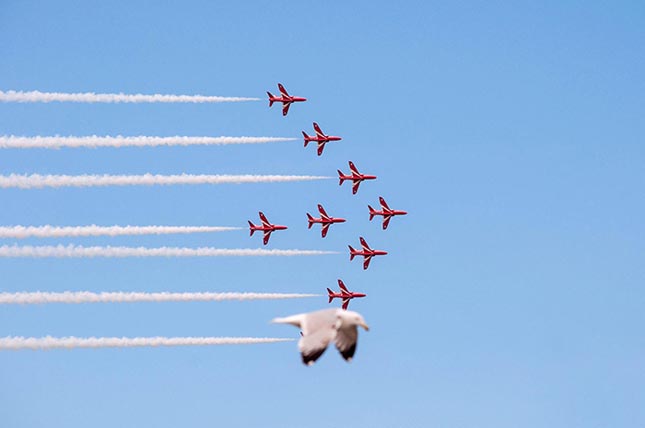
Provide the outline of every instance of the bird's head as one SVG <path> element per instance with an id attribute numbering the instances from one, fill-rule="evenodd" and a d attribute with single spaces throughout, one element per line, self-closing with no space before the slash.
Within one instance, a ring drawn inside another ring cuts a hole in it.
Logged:
<path id="1" fill-rule="evenodd" d="M 360 326 L 369 332 L 369 328 L 361 314 L 353 311 L 343 311 L 342 316 L 344 322 L 350 325 L 355 325 Z"/>

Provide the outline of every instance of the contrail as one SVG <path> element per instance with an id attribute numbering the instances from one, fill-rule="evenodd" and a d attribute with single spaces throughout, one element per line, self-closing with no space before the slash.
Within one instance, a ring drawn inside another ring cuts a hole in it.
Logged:
<path id="1" fill-rule="evenodd" d="M 167 247 L 148 248 L 144 247 L 131 247 L 93 246 L 89 247 L 69 245 L 47 246 L 15 246 L 2 245 L 0 249 L 0 257 L 9 258 L 93 258 L 97 257 L 110 258 L 139 257 L 208 257 L 231 256 L 310 256 L 315 255 L 338 254 L 332 251 L 304 250 L 292 249 L 288 250 L 270 249 L 224 249 L 208 247 L 195 248 Z"/>
<path id="2" fill-rule="evenodd" d="M 242 230 L 244 228 L 236 227 L 196 226 L 101 226 L 94 225 L 84 226 L 70 226 L 64 227 L 47 225 L 41 226 L 19 226 L 0 226 L 0 238 L 11 238 L 22 239 L 31 237 L 44 238 L 67 237 L 102 236 L 149 235 L 176 234 L 208 233 L 238 230 Z"/>
<path id="3" fill-rule="evenodd" d="M 196 175 L 190 174 L 168 175 L 148 174 L 139 175 L 45 175 L 35 174 L 27 175 L 11 174 L 7 176 L 0 176 L 0 188 L 18 188 L 25 189 L 51 187 L 86 187 L 109 186 L 144 185 L 208 184 L 222 184 L 231 183 L 235 184 L 250 183 L 271 183 L 284 182 L 307 181 L 327 179 L 332 177 L 301 175 Z"/>
<path id="4" fill-rule="evenodd" d="M 0 91 L 0 102 L 42 103 L 57 102 L 94 103 L 216 103 L 235 102 L 256 101 L 260 100 L 259 98 L 247 97 L 235 97 L 191 95 L 153 94 L 152 95 L 140 94 L 108 93 L 95 93 L 91 92 L 81 93 L 68 93 L 52 92 L 30 91 L 10 91 Z"/>
<path id="5" fill-rule="evenodd" d="M 277 137 L 250 137 L 246 136 L 238 137 L 201 137 L 179 136 L 164 137 L 146 136 L 82 136 L 78 137 L 74 136 L 63 137 L 59 136 L 41 136 L 29 137 L 0 135 L 0 148 L 28 149 L 33 148 L 58 149 L 67 147 L 72 148 L 86 147 L 90 148 L 109 147 L 117 148 L 122 147 L 147 147 L 166 146 L 217 145 L 246 144 L 258 144 L 276 142 L 293 141 L 297 138 Z"/>
<path id="6" fill-rule="evenodd" d="M 316 297 L 321 296 L 314 294 L 288 293 L 220 292 L 183 292 L 179 293 L 163 292 L 100 292 L 80 291 L 76 292 L 67 291 L 63 292 L 0 292 L 0 304 L 37 304 L 60 303 L 70 304 L 93 303 L 123 303 L 146 302 L 196 302 L 236 300 L 240 301 L 255 300 L 277 300 Z"/>
<path id="7" fill-rule="evenodd" d="M 47 336 L 45 337 L 8 337 L 0 338 L 0 350 L 13 350 L 30 349 L 35 350 L 58 349 L 89 348 L 116 348 L 129 347 L 192 346 L 233 345 L 290 342 L 295 339 L 283 338 L 226 337 L 135 337 L 131 338 L 123 337 L 89 337 L 85 338 L 75 337 L 63 337 L 59 338 Z"/>

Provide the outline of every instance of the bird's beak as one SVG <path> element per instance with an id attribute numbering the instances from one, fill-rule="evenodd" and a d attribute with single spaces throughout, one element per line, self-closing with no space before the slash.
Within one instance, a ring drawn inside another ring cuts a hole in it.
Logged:
<path id="1" fill-rule="evenodd" d="M 369 327 L 366 323 L 363 323 L 359 325 L 364 328 L 367 331 L 369 331 Z"/>

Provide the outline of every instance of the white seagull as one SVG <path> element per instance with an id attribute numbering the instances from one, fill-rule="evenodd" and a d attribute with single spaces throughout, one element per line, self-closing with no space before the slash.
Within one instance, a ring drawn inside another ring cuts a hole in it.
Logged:
<path id="1" fill-rule="evenodd" d="M 345 360 L 351 361 L 356 349 L 358 336 L 357 326 L 362 326 L 367 332 L 369 328 L 362 316 L 357 312 L 340 309 L 326 309 L 318 311 L 273 319 L 272 322 L 290 324 L 300 328 L 302 336 L 298 344 L 304 364 L 311 365 L 324 353 L 330 342 L 334 342 L 337 348 Z"/>

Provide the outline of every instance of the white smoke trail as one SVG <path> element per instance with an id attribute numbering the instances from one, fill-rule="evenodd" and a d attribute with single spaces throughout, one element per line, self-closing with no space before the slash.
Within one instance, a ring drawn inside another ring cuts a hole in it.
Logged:
<path id="1" fill-rule="evenodd" d="M 86 338 L 74 337 L 63 337 L 59 338 L 47 336 L 45 337 L 8 337 L 0 338 L 0 350 L 13 350 L 30 349 L 34 350 L 57 349 L 90 348 L 116 348 L 129 347 L 192 346 L 233 345 L 290 342 L 295 339 L 283 338 L 224 337 L 135 337 L 131 338 L 121 337 L 90 337 Z"/>
<path id="2" fill-rule="evenodd" d="M 61 245 L 55 246 L 15 246 L 2 245 L 0 249 L 0 257 L 9 258 L 29 257 L 34 258 L 93 258 L 97 257 L 112 258 L 137 257 L 208 257 L 231 256 L 303 256 L 337 254 L 336 252 L 315 250 L 303 250 L 293 249 L 289 250 L 269 249 L 224 249 L 208 247 L 195 248 L 167 247 L 150 248 L 144 247 L 127 247 L 97 246 L 87 247 L 70 245 L 66 246 Z"/>
<path id="3" fill-rule="evenodd" d="M 0 292 L 0 304 L 37 304 L 60 303 L 70 304 L 93 303 L 123 303 L 146 302 L 195 302 L 239 300 L 237 301 L 258 300 L 277 300 L 316 297 L 321 296 L 314 294 L 290 293 L 265 293 L 243 292 L 183 292 L 179 293 L 163 292 L 91 292 L 87 291 L 43 292 Z"/>
<path id="4" fill-rule="evenodd" d="M 66 237 L 103 236 L 145 235 L 180 234 L 207 233 L 239 230 L 244 228 L 236 227 L 198 226 L 99 226 L 95 225 L 83 226 L 71 226 L 63 227 L 47 225 L 41 226 L 19 226 L 0 226 L 0 238 L 11 238 L 22 239 L 32 237 L 43 238 Z"/>
<path id="5" fill-rule="evenodd" d="M 235 102 L 256 101 L 260 98 L 189 95 L 153 94 L 154 95 L 138 94 L 110 93 L 67 93 L 32 91 L 10 91 L 0 91 L 0 102 L 42 103 L 57 102 L 94 103 L 214 103 Z"/>
<path id="6" fill-rule="evenodd" d="M 51 187 L 85 187 L 108 186 L 145 185 L 207 184 L 224 184 L 231 183 L 235 184 L 250 183 L 270 183 L 321 180 L 332 178 L 323 176 L 281 175 L 195 175 L 191 174 L 169 175 L 155 175 L 150 173 L 141 175 L 79 175 L 75 176 L 65 175 L 43 175 L 37 174 L 27 175 L 11 174 L 7 176 L 0 176 L 0 188 L 18 188 L 25 189 Z"/>
<path id="7" fill-rule="evenodd" d="M 239 137 L 200 137 L 178 136 L 165 137 L 143 136 L 128 137 L 124 136 L 85 136 L 79 137 L 71 136 L 67 137 L 53 136 L 37 136 L 33 137 L 9 136 L 0 136 L 0 148 L 6 148 L 27 149 L 34 148 L 57 149 L 65 147 L 75 148 L 84 147 L 94 148 L 105 147 L 136 147 L 169 146 L 212 145 L 251 144 L 258 144 L 275 142 L 294 141 L 296 138 L 276 137 L 249 137 L 245 136 Z"/>

